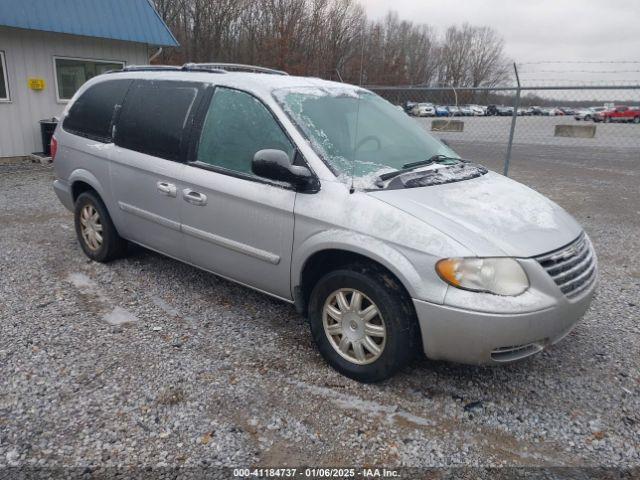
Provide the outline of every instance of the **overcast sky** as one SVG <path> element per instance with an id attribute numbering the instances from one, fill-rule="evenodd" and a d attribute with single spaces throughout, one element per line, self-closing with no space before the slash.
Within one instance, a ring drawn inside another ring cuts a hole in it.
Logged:
<path id="1" fill-rule="evenodd" d="M 488 25 L 497 30 L 505 39 L 507 55 L 518 62 L 555 61 L 612 61 L 627 60 L 640 61 L 640 0 L 419 0 L 361 0 L 371 18 L 380 18 L 390 10 L 397 11 L 401 18 L 433 25 L 441 32 L 450 24 L 467 22 L 478 25 Z M 536 79 L 540 78 L 569 77 L 562 74 L 538 73 L 542 70 L 640 70 L 640 63 L 628 65 L 596 65 L 592 64 L 570 65 L 546 65 L 522 66 L 522 75 L 526 78 Z M 588 80 L 640 80 L 640 72 L 612 74 L 588 74 L 572 73 L 570 77 Z"/>

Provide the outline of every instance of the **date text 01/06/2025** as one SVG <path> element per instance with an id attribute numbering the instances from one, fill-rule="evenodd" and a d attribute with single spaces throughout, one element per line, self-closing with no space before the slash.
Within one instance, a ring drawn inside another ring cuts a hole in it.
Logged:
<path id="1" fill-rule="evenodd" d="M 381 468 L 364 468 L 360 469 L 352 468 L 324 468 L 257 468 L 251 469 L 247 468 L 233 469 L 233 477 L 250 478 L 252 477 L 259 478 L 360 478 L 370 479 L 375 478 L 398 478 L 399 474 L 397 470 Z"/>

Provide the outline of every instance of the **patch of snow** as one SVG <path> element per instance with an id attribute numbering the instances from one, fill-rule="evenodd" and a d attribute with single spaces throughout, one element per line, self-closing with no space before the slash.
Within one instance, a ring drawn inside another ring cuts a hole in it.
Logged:
<path id="1" fill-rule="evenodd" d="M 82 288 L 87 289 L 92 289 L 96 287 L 96 284 L 87 275 L 78 272 L 74 272 L 67 276 L 67 280 L 71 283 L 77 288 L 82 289 Z"/>
<path id="2" fill-rule="evenodd" d="M 111 147 L 111 145 L 107 143 L 108 144 L 102 143 L 92 143 L 87 145 L 87 147 L 94 150 L 103 151 L 109 150 Z"/>
<path id="3" fill-rule="evenodd" d="M 379 176 L 385 173 L 396 171 L 396 168 L 384 167 L 372 173 L 361 176 L 356 176 L 352 177 L 350 174 L 342 173 L 336 178 L 340 182 L 353 187 L 358 190 L 376 189 L 376 181 Z M 357 161 L 356 161 L 356 163 L 362 163 Z"/>
<path id="4" fill-rule="evenodd" d="M 408 412 L 399 410 L 397 405 L 385 405 L 374 401 L 362 399 L 356 396 L 340 392 L 327 388 L 309 384 L 299 381 L 290 381 L 295 385 L 305 389 L 311 393 L 327 399 L 331 401 L 340 408 L 347 410 L 356 410 L 367 415 L 381 416 L 388 423 L 392 423 L 399 418 L 419 426 L 433 426 L 434 422 L 429 419 L 412 414 Z"/>
<path id="5" fill-rule="evenodd" d="M 119 306 L 114 308 L 111 312 L 103 316 L 103 320 L 112 325 L 120 325 L 128 323 L 133 323 L 138 321 L 138 318 L 133 314 L 127 310 Z"/>
<path id="6" fill-rule="evenodd" d="M 113 308 L 111 307 L 112 303 L 107 296 L 102 293 L 99 287 L 91 278 L 84 274 L 79 272 L 75 272 L 67 275 L 67 280 L 83 294 L 95 297 L 103 306 L 102 310 L 110 309 L 102 316 L 102 320 L 111 325 L 115 326 L 139 321 L 137 317 L 129 311 L 121 307 L 117 306 Z"/>
<path id="7" fill-rule="evenodd" d="M 286 103 L 286 97 L 290 94 L 296 94 L 320 97 L 325 97 L 329 96 L 336 97 L 345 96 L 353 98 L 359 98 L 360 95 L 367 92 L 367 90 L 351 85 L 343 85 L 336 84 L 329 86 L 307 86 L 291 87 L 274 90 L 273 94 L 282 104 Z"/>
<path id="8" fill-rule="evenodd" d="M 532 224 L 541 229 L 558 230 L 556 206 L 544 196 L 514 181 L 497 181 L 495 176 L 491 175 L 484 181 L 472 182 L 465 184 L 464 195 L 456 189 L 442 190 L 442 203 L 449 211 L 454 212 L 462 217 L 474 216 L 482 219 L 487 228 L 494 232 L 499 233 L 506 228 L 511 231 L 519 231 L 525 229 L 531 229 Z"/>
<path id="9" fill-rule="evenodd" d="M 166 313 L 171 316 L 175 317 L 180 316 L 179 311 L 164 301 L 164 300 L 157 296 L 153 296 L 151 299 L 154 304 Z"/>

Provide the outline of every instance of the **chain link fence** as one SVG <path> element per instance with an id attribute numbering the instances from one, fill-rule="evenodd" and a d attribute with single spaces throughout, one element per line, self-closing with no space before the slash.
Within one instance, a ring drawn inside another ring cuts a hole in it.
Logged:
<path id="1" fill-rule="evenodd" d="M 596 158 L 600 155 L 617 155 L 640 160 L 640 83 L 636 85 L 546 85 L 486 88 L 450 87 L 367 87 L 404 110 L 434 135 L 444 140 L 464 157 L 486 162 L 508 174 L 511 163 L 531 158 L 560 157 L 579 163 L 581 158 Z"/>

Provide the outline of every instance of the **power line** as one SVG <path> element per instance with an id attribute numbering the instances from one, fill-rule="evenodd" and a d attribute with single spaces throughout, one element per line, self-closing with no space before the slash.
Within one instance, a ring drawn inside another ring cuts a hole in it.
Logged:
<path id="1" fill-rule="evenodd" d="M 640 61 L 631 61 L 548 61 L 526 62 L 518 63 L 518 65 L 531 65 L 554 64 L 640 64 Z"/>
<path id="2" fill-rule="evenodd" d="M 640 78 L 622 79 L 610 79 L 605 81 L 601 80 L 591 79 L 586 79 L 565 78 L 559 78 L 543 76 L 534 76 L 522 75 L 521 79 L 525 80 L 534 81 L 559 81 L 570 82 L 574 83 L 578 81 L 584 83 L 588 82 L 595 84 L 599 83 L 608 85 L 612 83 L 621 83 L 619 82 L 628 83 L 633 83 L 636 85 L 640 82 Z"/>
<path id="3" fill-rule="evenodd" d="M 539 70 L 527 72 L 525 73 L 579 73 L 602 74 L 610 74 L 633 73 L 640 73 L 640 69 L 638 70 Z"/>

